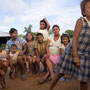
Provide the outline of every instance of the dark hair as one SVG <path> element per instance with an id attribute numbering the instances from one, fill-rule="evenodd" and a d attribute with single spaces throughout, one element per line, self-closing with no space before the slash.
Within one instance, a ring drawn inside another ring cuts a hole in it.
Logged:
<path id="1" fill-rule="evenodd" d="M 52 29 L 53 31 L 54 27 L 58 27 L 56 28 L 60 29 L 58 25 L 53 25 Z"/>
<path id="2" fill-rule="evenodd" d="M 32 35 L 32 40 L 34 40 L 34 37 L 32 33 L 30 32 L 29 31 L 26 35 L 26 41 L 28 42 L 30 40 L 27 39 L 27 35 L 30 34 Z"/>
<path id="3" fill-rule="evenodd" d="M 43 37 L 44 37 L 42 33 L 37 33 L 36 38 L 37 40 L 37 37 L 41 35 Z"/>
<path id="4" fill-rule="evenodd" d="M 16 31 L 16 32 L 18 31 L 14 28 L 11 28 L 9 32 L 9 34 L 11 34 Z"/>
<path id="5" fill-rule="evenodd" d="M 84 12 L 85 11 L 85 7 L 87 2 L 90 2 L 90 0 L 83 0 L 80 5 L 81 9 L 81 12 L 84 17 L 87 15 L 84 15 L 83 11 Z"/>
<path id="6" fill-rule="evenodd" d="M 12 49 L 12 47 L 16 47 L 17 49 L 17 45 L 16 44 L 12 44 L 11 47 Z"/>
<path id="7" fill-rule="evenodd" d="M 48 28 L 47 27 L 47 24 L 45 20 L 41 20 L 40 23 L 42 22 L 45 23 L 45 28 L 44 29 Z"/>
<path id="8" fill-rule="evenodd" d="M 63 43 L 62 39 L 64 38 L 62 37 L 67 37 L 68 38 L 68 42 L 70 42 L 70 40 L 68 35 L 63 33 L 61 37 L 61 43 Z"/>

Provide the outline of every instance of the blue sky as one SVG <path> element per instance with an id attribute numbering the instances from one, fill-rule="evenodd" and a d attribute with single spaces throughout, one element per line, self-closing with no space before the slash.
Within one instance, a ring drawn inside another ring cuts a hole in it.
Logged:
<path id="1" fill-rule="evenodd" d="M 81 0 L 0 0 L 0 31 L 10 32 L 9 31 L 11 27 L 13 27 L 17 29 L 19 33 L 19 34 L 23 34 L 24 29 L 25 25 L 27 27 L 30 23 L 33 26 L 32 29 L 33 32 L 36 32 L 39 28 L 39 24 L 40 20 L 44 18 L 45 16 L 49 22 L 51 27 L 50 30 L 54 24 L 56 24 L 60 26 L 61 32 L 62 33 L 66 32 L 64 31 L 68 29 L 69 29 L 73 30 L 75 26 L 76 21 L 80 16 L 81 18 L 80 4 Z"/>

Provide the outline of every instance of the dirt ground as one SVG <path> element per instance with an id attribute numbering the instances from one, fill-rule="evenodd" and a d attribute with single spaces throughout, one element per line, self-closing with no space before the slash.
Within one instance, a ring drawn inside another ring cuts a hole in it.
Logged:
<path id="1" fill-rule="evenodd" d="M 6 80 L 8 87 L 9 88 L 5 90 L 48 90 L 49 84 L 50 86 L 50 81 L 45 82 L 44 84 L 39 84 L 36 79 L 40 77 L 42 77 L 42 75 L 37 76 L 35 75 L 31 76 L 33 77 L 28 77 L 27 80 L 23 81 L 19 78 L 13 79 L 15 80 L 10 80 L 7 74 Z M 74 80 L 72 80 L 68 82 L 63 81 L 59 80 L 59 81 L 55 87 L 54 90 L 80 90 L 79 83 L 78 81 Z M 90 83 L 88 83 L 88 90 L 90 90 Z"/>

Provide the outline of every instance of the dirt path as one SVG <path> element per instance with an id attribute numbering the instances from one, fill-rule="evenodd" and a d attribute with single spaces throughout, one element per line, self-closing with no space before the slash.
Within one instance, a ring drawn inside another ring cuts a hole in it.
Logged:
<path id="1" fill-rule="evenodd" d="M 46 83 L 40 85 L 40 83 L 39 85 L 36 79 L 37 78 L 39 78 L 35 75 L 31 77 L 26 78 L 28 79 L 24 81 L 23 81 L 19 78 L 13 79 L 15 80 L 10 80 L 8 76 L 7 76 L 6 80 L 8 85 L 8 89 L 6 90 L 48 90 L 48 89 L 50 82 L 51 81 L 47 81 Z M 59 81 L 54 89 L 55 90 L 78 90 L 79 86 L 79 82 L 75 80 L 72 80 L 68 82 L 60 81 Z M 90 82 L 88 85 L 88 90 L 90 90 Z"/>

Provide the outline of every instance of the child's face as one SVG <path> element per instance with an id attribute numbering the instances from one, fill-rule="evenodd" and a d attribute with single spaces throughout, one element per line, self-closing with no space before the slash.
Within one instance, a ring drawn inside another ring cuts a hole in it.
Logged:
<path id="1" fill-rule="evenodd" d="M 59 33 L 60 29 L 58 27 L 54 27 L 53 30 L 54 35 L 59 35 Z"/>
<path id="2" fill-rule="evenodd" d="M 29 41 L 33 39 L 31 38 L 33 38 L 31 33 L 28 33 L 27 38 Z"/>
<path id="3" fill-rule="evenodd" d="M 84 12 L 87 17 L 90 17 L 90 1 L 86 3 L 85 7 L 85 11 Z"/>
<path id="4" fill-rule="evenodd" d="M 67 45 L 69 42 L 68 38 L 67 37 L 63 37 L 62 40 L 63 44 Z"/>
<path id="5" fill-rule="evenodd" d="M 40 29 L 45 29 L 45 23 L 44 22 L 40 22 Z"/>
<path id="6" fill-rule="evenodd" d="M 18 36 L 18 34 L 16 30 L 15 32 L 14 32 L 11 34 L 10 34 L 12 38 L 16 39 Z"/>
<path id="7" fill-rule="evenodd" d="M 14 53 L 18 52 L 17 51 L 17 47 L 13 46 L 11 48 L 11 52 Z"/>
<path id="8" fill-rule="evenodd" d="M 37 41 L 40 43 L 42 43 L 44 38 L 42 35 L 40 35 L 37 37 Z"/>

